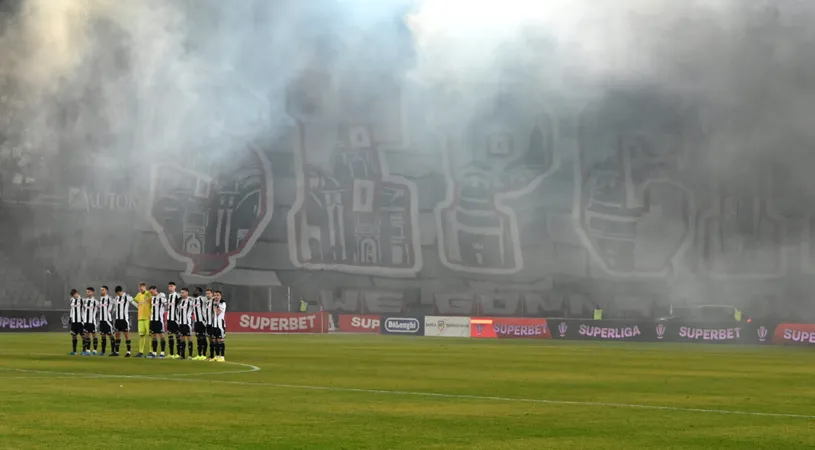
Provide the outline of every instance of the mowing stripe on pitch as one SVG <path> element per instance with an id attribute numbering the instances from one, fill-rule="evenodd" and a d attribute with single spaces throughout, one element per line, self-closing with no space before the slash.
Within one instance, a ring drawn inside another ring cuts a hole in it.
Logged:
<path id="1" fill-rule="evenodd" d="M 282 389 L 315 390 L 333 392 L 347 392 L 368 394 L 431 397 L 437 398 L 502 402 L 591 407 L 621 408 L 677 412 L 687 412 L 732 415 L 805 419 L 811 420 L 815 419 L 815 415 L 759 412 L 714 409 L 694 408 L 606 402 L 555 400 L 472 395 L 376 389 L 337 387 L 237 381 L 164 377 L 141 375 L 125 375 L 86 373 L 54 372 L 35 370 L 0 368 L 0 370 L 9 370 L 27 373 L 48 373 L 61 375 L 92 376 L 96 378 L 115 378 L 194 382 L 213 383 L 247 386 L 266 387 Z M 251 372 L 260 371 L 259 367 L 247 364 L 224 362 L 228 364 L 239 365 L 252 368 Z M 231 373 L 246 373 L 244 372 L 227 372 Z"/>

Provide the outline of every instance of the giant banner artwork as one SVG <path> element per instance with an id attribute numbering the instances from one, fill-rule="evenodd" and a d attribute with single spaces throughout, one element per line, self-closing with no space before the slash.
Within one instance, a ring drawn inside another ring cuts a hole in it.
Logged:
<path id="1" fill-rule="evenodd" d="M 576 189 L 573 210 L 577 224 L 577 231 L 593 261 L 607 273 L 620 277 L 661 277 L 668 274 L 691 243 L 693 235 L 693 195 L 686 185 L 687 171 L 694 153 L 695 118 L 673 99 L 666 99 L 647 93 L 620 92 L 612 94 L 583 110 L 579 118 L 579 153 L 575 176 Z"/>
<path id="2" fill-rule="evenodd" d="M 753 181 L 749 186 L 742 186 L 738 189 L 726 187 L 723 181 L 714 182 L 714 200 L 710 208 L 702 215 L 700 232 L 702 237 L 702 256 L 700 260 L 702 272 L 714 278 L 725 279 L 766 279 L 782 277 L 786 271 L 786 259 L 784 241 L 786 228 L 784 218 L 775 211 L 772 195 L 771 179 L 766 173 L 756 177 L 751 177 Z"/>
<path id="3" fill-rule="evenodd" d="M 422 267 L 418 225 L 418 198 L 416 184 L 406 178 L 391 174 L 385 150 L 404 147 L 407 142 L 402 106 L 402 87 L 392 80 L 383 79 L 381 85 L 361 87 L 333 79 L 329 75 L 313 74 L 301 80 L 290 92 L 288 110 L 296 123 L 295 171 L 297 178 L 297 197 L 288 217 L 290 259 L 296 267 L 308 269 L 326 269 L 349 273 L 398 277 L 414 276 Z"/>
<path id="4" fill-rule="evenodd" d="M 271 219 L 273 211 L 273 189 L 271 165 L 264 153 L 250 144 L 239 144 L 229 158 L 209 159 L 206 152 L 194 150 L 180 155 L 178 161 L 169 161 L 155 165 L 152 172 L 152 186 L 148 211 L 148 218 L 169 255 L 187 264 L 187 273 L 206 278 L 214 278 L 232 269 L 237 259 L 248 253 Z"/>
<path id="5" fill-rule="evenodd" d="M 450 112 L 452 117 L 440 117 L 437 125 L 441 128 L 446 195 L 436 209 L 439 257 L 444 265 L 456 271 L 477 274 L 513 274 L 524 268 L 524 262 L 517 217 L 509 202 L 529 194 L 553 171 L 556 141 L 553 120 L 539 99 L 532 98 L 518 86 L 500 88 L 485 101 L 474 95 L 461 94 L 445 106 L 455 111 L 475 111 L 463 119 Z M 485 88 L 474 88 L 481 93 Z"/>

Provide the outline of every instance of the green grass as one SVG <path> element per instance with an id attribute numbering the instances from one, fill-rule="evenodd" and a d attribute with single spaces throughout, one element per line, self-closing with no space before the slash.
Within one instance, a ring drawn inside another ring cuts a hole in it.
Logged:
<path id="1" fill-rule="evenodd" d="M 256 365 L 260 371 L 226 374 L 216 372 L 248 370 L 245 366 L 204 362 L 66 356 L 71 338 L 60 334 L 0 334 L 0 449 L 87 448 L 165 449 L 169 448 L 342 449 L 698 449 L 815 449 L 815 418 L 728 414 L 680 410 L 662 410 L 579 403 L 539 403 L 522 399 L 643 405 L 815 416 L 815 354 L 802 349 L 626 343 L 610 344 L 333 335 L 295 336 L 230 335 L 227 350 L 227 361 Z M 408 395 L 403 392 L 436 393 L 471 397 Z M 333 390 L 301 387 L 348 388 Z"/>

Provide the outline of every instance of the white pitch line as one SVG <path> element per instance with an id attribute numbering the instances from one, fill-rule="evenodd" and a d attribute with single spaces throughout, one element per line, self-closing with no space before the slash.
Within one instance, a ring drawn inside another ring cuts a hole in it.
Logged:
<path id="1" fill-rule="evenodd" d="M 675 407 L 667 406 L 604 402 L 554 400 L 456 394 L 357 388 L 303 385 L 237 381 L 202 379 L 174 378 L 139 375 L 125 375 L 60 372 L 54 372 L 20 369 L 2 369 L 36 373 L 50 373 L 64 375 L 91 375 L 101 378 L 116 378 L 143 379 L 167 381 L 181 381 L 204 382 L 248 386 L 268 387 L 283 389 L 315 390 L 333 392 L 346 392 L 370 394 L 429 397 L 451 399 L 537 404 L 638 409 L 677 412 L 687 412 L 732 415 L 805 419 L 814 420 L 815 415 L 758 412 L 731 410 Z M 252 367 L 259 371 L 258 367 L 247 364 L 239 364 Z"/>
<path id="2" fill-rule="evenodd" d="M 9 371 L 14 371 L 26 373 L 31 373 L 50 374 L 68 376 L 80 376 L 104 378 L 116 377 L 125 378 L 136 378 L 159 379 L 164 379 L 164 377 L 186 376 L 211 375 L 226 375 L 248 373 L 262 370 L 259 367 L 249 364 L 230 362 L 225 361 L 220 364 L 227 364 L 237 366 L 248 367 L 244 370 L 213 372 L 197 372 L 185 373 L 163 374 L 163 377 L 156 377 L 137 375 L 115 375 L 92 373 L 89 372 L 85 373 L 63 372 L 55 371 L 26 369 L 6 368 L 0 367 L 0 370 Z M 174 378 L 166 378 L 170 380 Z"/>

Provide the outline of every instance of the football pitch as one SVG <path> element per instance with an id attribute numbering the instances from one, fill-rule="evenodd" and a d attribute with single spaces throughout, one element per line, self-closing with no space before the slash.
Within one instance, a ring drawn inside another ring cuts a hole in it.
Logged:
<path id="1" fill-rule="evenodd" d="M 67 334 L 0 334 L 0 449 L 84 448 L 137 448 L 141 450 L 174 448 L 337 449 L 607 449 L 640 448 L 677 449 L 815 449 L 815 353 L 797 348 L 657 344 L 502 341 L 368 335 L 229 335 L 227 342 L 227 363 L 69 356 L 70 338 Z"/>

